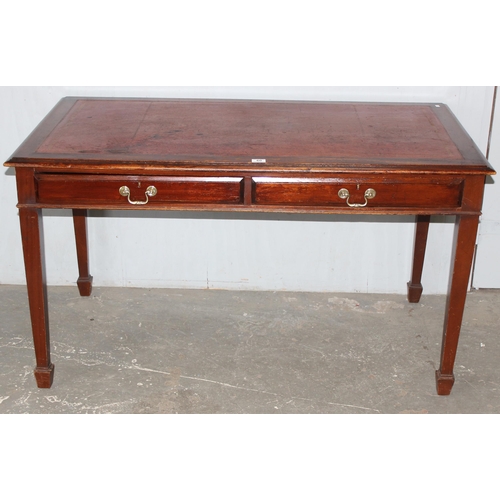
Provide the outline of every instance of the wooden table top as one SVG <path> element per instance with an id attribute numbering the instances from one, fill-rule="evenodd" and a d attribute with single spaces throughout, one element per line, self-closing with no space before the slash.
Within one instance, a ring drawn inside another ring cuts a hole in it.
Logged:
<path id="1" fill-rule="evenodd" d="M 61 100 L 5 164 L 11 166 L 54 164 L 76 165 L 106 162 L 114 165 L 143 164 L 214 166 L 251 166 L 258 168 L 259 163 L 265 163 L 266 168 L 279 167 L 298 168 L 331 167 L 347 169 L 383 166 L 390 169 L 458 170 L 463 173 L 495 173 L 487 161 L 445 104 L 360 103 L 338 102 L 175 99 L 121 99 L 68 97 Z"/>

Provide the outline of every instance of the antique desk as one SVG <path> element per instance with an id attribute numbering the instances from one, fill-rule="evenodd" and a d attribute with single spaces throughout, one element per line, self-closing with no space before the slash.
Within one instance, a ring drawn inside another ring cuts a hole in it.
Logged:
<path id="1" fill-rule="evenodd" d="M 422 292 L 421 279 L 430 215 L 456 215 L 451 274 L 445 318 L 440 367 L 436 372 L 437 394 L 449 395 L 454 382 L 453 369 L 473 257 L 486 176 L 495 173 L 445 104 L 377 104 L 286 101 L 66 98 L 61 100 L 4 165 L 16 168 L 19 213 L 36 360 L 35 376 L 39 388 L 50 388 L 55 366 L 51 363 L 41 220 L 43 208 L 73 210 L 79 276 L 77 283 L 81 296 L 91 295 L 92 277 L 89 272 L 86 217 L 88 209 L 115 209 L 378 214 L 415 214 L 416 226 L 412 275 L 408 285 L 408 301 L 418 302 Z"/>

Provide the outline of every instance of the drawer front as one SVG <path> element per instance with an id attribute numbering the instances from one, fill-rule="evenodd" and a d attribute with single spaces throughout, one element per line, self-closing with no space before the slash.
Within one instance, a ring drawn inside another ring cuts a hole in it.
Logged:
<path id="1" fill-rule="evenodd" d="M 143 176 L 84 175 L 76 174 L 72 175 L 40 174 L 37 179 L 37 199 L 39 203 L 53 204 L 76 205 L 80 206 L 101 204 L 122 207 L 139 207 L 143 205 L 188 204 L 240 204 L 243 200 L 243 177 L 179 177 L 173 176 L 167 177 Z"/>
<path id="2" fill-rule="evenodd" d="M 344 207 L 392 209 L 409 207 L 424 208 L 443 208 L 450 209 L 460 207 L 462 199 L 463 181 L 449 178 L 441 178 L 429 176 L 429 179 L 422 178 L 416 181 L 396 179 L 392 181 L 380 182 L 380 180 L 339 178 L 332 179 L 314 178 L 285 178 L 257 177 L 253 179 L 252 193 L 253 203 L 257 205 L 270 205 L 316 207 Z"/>

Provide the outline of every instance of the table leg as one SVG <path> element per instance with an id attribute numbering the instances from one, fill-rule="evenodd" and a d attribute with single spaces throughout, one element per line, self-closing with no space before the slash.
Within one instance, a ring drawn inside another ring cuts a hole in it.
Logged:
<path id="1" fill-rule="evenodd" d="M 79 277 L 77 281 L 77 285 L 81 296 L 91 296 L 93 278 L 89 272 L 88 244 L 87 223 L 87 210 L 83 209 L 73 209 L 73 218 L 75 235 L 77 256 L 79 273 Z"/>
<path id="2" fill-rule="evenodd" d="M 407 283 L 408 289 L 408 301 L 411 303 L 418 303 L 420 299 L 423 289 L 421 282 L 428 232 L 430 219 L 430 215 L 418 215 L 416 218 L 416 224 L 413 259 L 413 266 L 411 280 Z"/>
<path id="3" fill-rule="evenodd" d="M 446 395 L 450 394 L 454 381 L 453 369 L 459 337 L 469 280 L 474 254 L 479 219 L 478 215 L 463 216 L 457 216 L 453 245 L 452 268 L 447 303 L 441 354 L 440 368 L 436 372 L 437 394 Z"/>
<path id="4" fill-rule="evenodd" d="M 20 208 L 19 211 L 21 232 L 26 274 L 28 296 L 34 344 L 36 360 L 35 377 L 39 388 L 50 388 L 53 380 L 54 366 L 51 362 L 50 357 L 49 327 L 48 316 L 47 295 L 45 275 L 43 248 L 43 231 L 41 210 L 32 208 Z"/>

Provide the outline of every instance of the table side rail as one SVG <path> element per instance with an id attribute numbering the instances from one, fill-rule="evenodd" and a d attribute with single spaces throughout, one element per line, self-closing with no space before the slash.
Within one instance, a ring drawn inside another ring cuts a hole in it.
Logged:
<path id="1" fill-rule="evenodd" d="M 261 212 L 371 213 L 378 214 L 464 214 L 480 213 L 480 207 L 464 203 L 464 193 L 469 185 L 484 183 L 484 175 L 465 175 L 461 176 L 431 174 L 419 175 L 333 175 L 329 176 L 312 174 L 284 175 L 274 172 L 267 175 L 230 175 L 224 171 L 217 175 L 207 175 L 203 171 L 198 176 L 186 171 L 176 175 L 79 174 L 64 172 L 58 173 L 33 170 L 32 178 L 35 200 L 19 200 L 19 206 L 34 206 L 42 208 L 146 209 L 153 210 L 191 210 Z"/>

